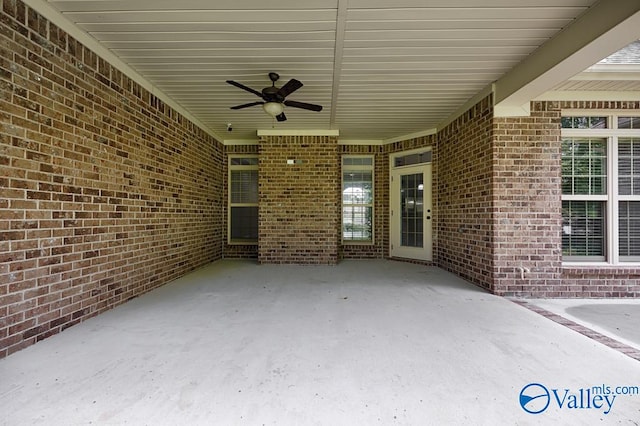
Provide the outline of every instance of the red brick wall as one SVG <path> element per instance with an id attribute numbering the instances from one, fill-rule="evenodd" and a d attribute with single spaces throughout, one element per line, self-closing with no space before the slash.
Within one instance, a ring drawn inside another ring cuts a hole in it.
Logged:
<path id="1" fill-rule="evenodd" d="M 341 155 L 352 155 L 356 154 L 369 155 L 375 155 L 375 180 L 374 187 L 375 195 L 374 240 L 373 244 L 343 244 L 339 249 L 340 258 L 351 259 L 384 258 L 385 248 L 384 242 L 388 233 L 388 218 L 386 213 L 388 209 L 388 155 L 382 154 L 383 147 L 379 146 L 349 145 L 337 145 Z M 233 245 L 226 244 L 227 238 L 227 214 L 225 205 L 224 217 L 225 221 L 224 232 L 225 243 L 223 252 L 224 258 L 258 258 L 258 245 Z M 226 154 L 258 154 L 259 145 L 230 145 L 225 147 Z M 228 161 L 224 163 L 225 189 L 224 199 L 227 200 L 228 188 L 228 168 Z M 341 172 L 339 167 L 337 171 L 338 185 L 341 185 Z M 341 221 L 341 210 L 337 209 L 338 221 Z M 388 254 L 388 247 L 386 253 Z"/>
<path id="2" fill-rule="evenodd" d="M 0 19 L 0 178 L 0 358 L 159 286 L 222 256 L 222 145 L 144 89 L 18 1 L 3 1 Z"/>
<path id="3" fill-rule="evenodd" d="M 494 231 L 492 218 L 493 210 L 492 126 L 493 122 L 493 110 L 491 98 L 487 97 L 438 133 L 435 160 L 437 164 L 437 179 L 434 184 L 434 198 L 437 204 L 437 216 L 434 222 L 434 231 L 437 236 L 437 243 L 434 247 L 434 260 L 437 265 L 485 288 L 491 289 L 493 284 L 493 263 L 492 240 Z"/>
<path id="4" fill-rule="evenodd" d="M 493 123 L 494 146 L 493 151 L 493 250 L 494 274 L 493 291 L 498 294 L 521 296 L 570 296 L 560 279 L 562 257 L 561 248 L 561 228 L 562 224 L 561 193 L 560 110 L 551 103 L 536 102 L 531 105 L 530 117 L 494 118 Z M 526 268 L 529 272 L 524 273 L 518 268 Z"/>
<path id="5" fill-rule="evenodd" d="M 336 264 L 339 256 L 340 224 L 340 163 L 336 138 L 324 136 L 267 136 L 260 139 L 259 178 L 259 262 L 264 263 Z M 301 164 L 287 165 L 287 159 L 296 159 Z"/>

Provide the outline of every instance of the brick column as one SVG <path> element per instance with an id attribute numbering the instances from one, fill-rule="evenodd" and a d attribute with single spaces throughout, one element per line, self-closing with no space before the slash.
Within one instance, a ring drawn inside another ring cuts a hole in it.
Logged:
<path id="1" fill-rule="evenodd" d="M 493 121 L 493 109 L 491 97 L 487 97 L 467 111 L 438 133 L 434 158 L 437 174 L 434 180 L 434 208 L 437 214 L 434 224 L 434 263 L 488 290 L 492 290 L 492 274 L 493 256 L 492 237 L 494 230 L 492 219 L 492 164 L 491 160 L 492 146 L 491 130 Z"/>
<path id="2" fill-rule="evenodd" d="M 338 261 L 340 230 L 340 164 L 336 137 L 324 136 L 265 136 L 260 139 L 259 182 L 259 231 L 258 258 L 261 263 L 334 264 Z M 287 164 L 291 160 L 295 164 Z"/>
<path id="3" fill-rule="evenodd" d="M 561 273 L 562 269 L 561 236 L 562 217 L 561 208 L 561 171 L 560 110 L 552 103 L 534 102 L 530 117 L 494 118 L 493 133 L 493 221 L 494 225 L 493 244 L 493 290 L 496 294 L 534 297 L 559 295 L 562 290 Z"/>

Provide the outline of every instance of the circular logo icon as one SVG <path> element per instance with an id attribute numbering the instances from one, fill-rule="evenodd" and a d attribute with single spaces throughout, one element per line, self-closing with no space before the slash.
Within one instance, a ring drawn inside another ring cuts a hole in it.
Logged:
<path id="1" fill-rule="evenodd" d="M 543 412 L 548 408 L 550 401 L 550 393 L 544 385 L 537 383 L 530 383 L 521 390 L 519 397 L 520 404 L 523 410 L 531 414 L 539 414 Z"/>

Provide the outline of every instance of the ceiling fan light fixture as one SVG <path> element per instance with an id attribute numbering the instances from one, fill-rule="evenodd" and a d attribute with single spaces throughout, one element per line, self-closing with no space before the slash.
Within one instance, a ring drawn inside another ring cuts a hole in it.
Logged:
<path id="1" fill-rule="evenodd" d="M 284 104 L 277 102 L 267 102 L 263 104 L 263 110 L 268 114 L 273 117 L 275 117 L 279 115 L 283 112 L 284 108 Z"/>
<path id="2" fill-rule="evenodd" d="M 279 88 L 275 86 L 275 82 L 279 79 L 279 74 L 271 72 L 269 77 L 273 84 L 269 87 L 263 88 L 261 92 L 244 85 L 244 84 L 231 80 L 226 80 L 227 83 L 259 97 L 262 100 L 229 107 L 233 110 L 238 110 L 259 105 L 262 105 L 264 111 L 278 122 L 285 122 L 287 118 L 284 112 L 285 106 L 300 109 L 319 112 L 323 109 L 321 105 L 295 101 L 286 99 L 287 96 L 304 86 L 301 81 L 292 78 L 286 84 Z"/>

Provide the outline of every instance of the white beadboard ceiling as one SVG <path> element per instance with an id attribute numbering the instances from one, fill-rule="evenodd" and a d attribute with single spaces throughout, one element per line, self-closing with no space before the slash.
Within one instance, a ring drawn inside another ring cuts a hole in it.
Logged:
<path id="1" fill-rule="evenodd" d="M 28 4 L 51 19 L 53 13 L 70 23 L 116 57 L 222 140 L 254 140 L 258 129 L 302 130 L 317 129 L 339 130 L 341 139 L 382 141 L 436 129 L 472 98 L 509 72 L 515 66 L 583 15 L 597 2 L 590 0 L 283 0 L 276 1 L 234 0 L 27 0 Z M 235 111 L 228 107 L 259 100 L 256 96 L 225 83 L 229 78 L 258 90 L 271 84 L 267 76 L 270 71 L 280 73 L 279 86 L 294 77 L 305 85 L 286 99 L 324 105 L 321 113 L 286 107 L 287 122 L 275 123 L 259 106 Z M 593 63 L 612 53 L 605 50 Z M 233 133 L 226 132 L 227 123 L 233 123 Z"/>

